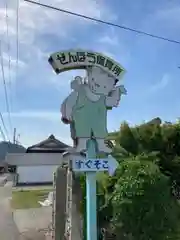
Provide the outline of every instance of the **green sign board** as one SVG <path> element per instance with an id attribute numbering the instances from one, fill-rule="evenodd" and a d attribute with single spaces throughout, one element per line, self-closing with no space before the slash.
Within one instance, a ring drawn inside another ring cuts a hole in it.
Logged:
<path id="1" fill-rule="evenodd" d="M 71 133 L 72 137 L 75 141 L 76 152 L 86 151 L 86 141 L 92 137 L 96 139 L 99 152 L 109 153 L 110 149 L 105 144 L 104 140 L 107 136 L 107 109 L 110 108 L 117 107 L 122 94 L 126 94 L 126 90 L 123 85 L 116 86 L 125 71 L 123 67 L 115 61 L 108 57 L 96 52 L 79 50 L 70 50 L 68 51 L 58 52 L 51 55 L 49 61 L 54 70 L 57 74 L 72 69 L 86 69 L 87 75 L 86 80 L 77 75 L 71 83 L 71 87 L 72 91 L 69 96 L 65 99 L 61 106 L 62 119 L 64 123 L 69 123 L 71 127 Z"/>

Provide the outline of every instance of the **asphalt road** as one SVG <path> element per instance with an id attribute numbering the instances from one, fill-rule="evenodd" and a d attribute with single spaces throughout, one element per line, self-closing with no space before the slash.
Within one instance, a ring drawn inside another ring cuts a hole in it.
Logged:
<path id="1" fill-rule="evenodd" d="M 12 194 L 12 184 L 9 180 L 3 187 L 1 185 L 0 190 L 0 240 L 45 240 L 45 236 L 43 232 L 40 232 L 36 230 L 33 228 L 28 229 L 27 231 L 23 233 L 23 232 L 20 233 L 18 229 L 16 223 L 15 225 L 13 214 L 10 205 L 10 201 Z M 29 217 L 26 216 L 26 220 L 28 218 L 29 220 Z M 21 219 L 21 223 L 23 220 L 24 219 Z M 1 178 L 0 181 L 1 183 Z"/>
<path id="2" fill-rule="evenodd" d="M 12 188 L 11 184 L 10 184 L 5 187 L 0 186 L 0 239 L 3 240 L 20 240 L 20 235 L 17 228 L 15 222 L 14 224 L 12 212 L 10 206 L 9 200 L 11 197 L 12 192 Z"/>
<path id="3" fill-rule="evenodd" d="M 12 182 L 8 180 L 4 187 L 1 181 L 5 181 L 3 177 L 1 177 L 0 180 L 0 240 L 42 240 L 49 239 L 44 236 L 43 232 L 36 231 L 33 226 L 26 233 L 20 233 L 15 223 L 13 218 L 13 214 L 10 205 L 10 201 L 12 194 Z M 73 240 L 79 240 L 81 239 L 80 234 L 80 228 L 79 224 L 80 222 L 79 215 L 76 210 L 74 203 L 73 205 L 73 213 L 72 220 L 73 224 L 72 229 L 72 234 Z M 29 216 L 21 216 L 22 218 L 31 220 L 32 222 L 32 219 L 30 219 L 30 213 Z M 22 219 L 21 222 L 23 222 Z"/>

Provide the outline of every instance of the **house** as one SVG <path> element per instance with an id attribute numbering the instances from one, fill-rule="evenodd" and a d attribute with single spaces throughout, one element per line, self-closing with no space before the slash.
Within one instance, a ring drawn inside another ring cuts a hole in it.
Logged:
<path id="1" fill-rule="evenodd" d="M 26 153 L 16 154 L 8 154 L 6 158 L 6 163 L 17 167 L 16 171 L 17 175 L 16 184 L 47 184 L 53 182 L 53 174 L 56 170 L 58 166 L 59 166 L 68 159 L 63 157 L 63 153 L 68 151 L 71 147 L 63 143 L 54 137 L 54 135 L 50 135 L 47 139 L 41 142 L 27 148 Z"/>
<path id="2" fill-rule="evenodd" d="M 50 135 L 47 139 L 38 143 L 27 148 L 26 152 L 22 153 L 11 153 L 7 154 L 5 163 L 10 166 L 14 166 L 16 169 L 16 185 L 25 184 L 52 184 L 53 180 L 53 174 L 59 166 L 60 166 L 64 163 L 66 163 L 70 160 L 74 161 L 84 159 L 85 155 L 74 153 L 73 148 L 62 142 L 54 137 L 54 135 Z M 106 143 L 111 147 L 112 143 L 109 141 Z"/>

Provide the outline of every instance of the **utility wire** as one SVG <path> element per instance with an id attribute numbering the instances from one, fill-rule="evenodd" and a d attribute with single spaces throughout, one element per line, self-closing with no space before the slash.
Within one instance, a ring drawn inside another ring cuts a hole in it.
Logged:
<path id="1" fill-rule="evenodd" d="M 11 64 L 10 51 L 10 47 L 9 32 L 9 25 L 8 21 L 9 23 L 8 16 L 8 0 L 6 0 L 5 10 L 6 9 L 5 11 L 6 13 L 5 12 L 6 16 L 6 27 L 7 33 L 6 31 L 7 37 L 7 41 L 8 55 L 9 57 L 8 62 L 8 66 L 9 70 L 8 68 L 9 72 L 9 82 L 11 85 Z"/>
<path id="2" fill-rule="evenodd" d="M 2 124 L 6 133 L 6 135 L 7 135 L 7 131 L 4 120 L 2 113 L 0 111 L 0 118 L 2 122 Z M 0 131 L 4 141 L 6 141 L 6 137 L 4 133 L 2 128 L 1 127 L 0 125 Z M 7 136 L 7 137 L 8 137 L 9 136 Z"/>
<path id="3" fill-rule="evenodd" d="M 15 75 L 16 81 L 16 85 L 18 80 L 19 66 L 19 0 L 17 0 L 16 3 L 16 77 Z M 15 95 L 17 98 L 16 91 L 16 87 L 15 90 Z"/>
<path id="4" fill-rule="evenodd" d="M 5 140 L 6 142 L 6 138 L 2 128 L 1 127 L 0 125 L 0 132 L 4 142 Z"/>
<path id="5" fill-rule="evenodd" d="M 2 49 L 1 40 L 0 42 L 0 55 L 1 67 L 2 75 L 3 83 L 4 87 L 5 95 L 6 106 L 9 118 L 10 124 L 11 128 L 12 127 L 11 122 L 10 112 L 8 98 L 7 90 L 6 85 L 4 70 L 3 59 L 2 53 Z M 0 112 L 0 117 L 3 124 L 4 129 L 6 133 L 7 137 L 9 140 L 10 141 L 8 132 L 6 127 L 1 113 Z"/>
<path id="6" fill-rule="evenodd" d="M 18 77 L 19 63 L 19 0 L 17 0 L 17 7 L 16 12 L 17 10 L 16 21 L 16 34 L 17 32 L 16 37 L 16 82 Z"/>
<path id="7" fill-rule="evenodd" d="M 6 14 L 5 12 L 6 16 L 6 27 L 7 33 L 6 31 L 7 37 L 7 42 L 8 54 L 9 60 L 8 58 L 8 63 L 9 79 L 9 87 L 11 92 L 12 83 L 11 82 L 11 63 L 10 50 L 10 46 L 9 31 L 9 21 L 8 17 L 9 19 L 8 14 L 8 0 L 6 0 L 6 6 L 5 4 L 6 12 L 5 10 Z M 11 133 L 12 131 L 12 125 L 10 113 L 10 109 L 9 109 L 8 114 L 9 121 L 10 127 Z M 12 97 L 10 93 L 10 100 L 11 104 L 10 104 L 12 108 Z M 8 106 L 7 108 L 9 108 L 9 106 Z M 9 102 L 8 104 L 9 105 Z"/>
<path id="8" fill-rule="evenodd" d="M 82 18 L 96 22 L 107 25 L 115 27 L 126 30 L 127 31 L 135 32 L 135 33 L 148 36 L 154 38 L 170 42 L 176 44 L 180 44 L 180 41 L 171 39 L 164 37 L 153 34 L 139 30 L 122 25 L 117 24 L 110 22 L 105 21 L 92 17 L 87 16 L 82 14 L 80 14 L 70 11 L 63 9 L 48 5 L 37 2 L 30 0 L 25 0 L 23 1 L 28 2 L 34 4 L 51 9 L 65 13 L 71 15 Z"/>

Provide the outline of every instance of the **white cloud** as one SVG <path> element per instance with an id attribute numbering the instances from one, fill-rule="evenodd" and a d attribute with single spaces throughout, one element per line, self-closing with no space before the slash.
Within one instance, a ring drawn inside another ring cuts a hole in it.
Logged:
<path id="1" fill-rule="evenodd" d="M 25 71 L 32 71 L 37 66 L 36 71 L 37 75 L 45 71 L 44 69 L 48 69 L 47 66 L 49 67 L 47 60 L 49 56 L 49 51 L 43 50 L 46 48 L 55 49 L 52 43 L 54 36 L 59 40 L 59 46 L 57 46 L 57 50 L 62 47 L 62 42 L 66 38 L 71 42 L 71 30 L 79 29 L 79 26 L 88 26 L 94 22 L 89 21 L 53 10 L 20 0 L 19 16 L 19 64 L 20 66 L 25 63 L 28 67 Z M 94 0 L 53 0 L 49 2 L 48 0 L 43 0 L 41 3 L 54 6 L 81 14 L 101 19 L 108 17 L 110 19 L 115 17 L 108 8 L 107 8 L 102 0 L 98 1 Z M 17 0 L 8 0 L 8 27 L 11 46 L 10 45 L 11 50 L 10 53 L 13 65 L 16 58 L 16 45 L 17 25 L 16 27 L 17 19 Z M 7 36 L 6 13 L 5 2 L 0 4 L 0 36 L 3 42 L 3 50 L 5 57 L 9 54 L 7 47 Z M 49 70 L 49 78 L 45 72 L 45 75 L 44 81 L 51 79 L 51 73 Z M 46 46 L 43 49 L 42 40 L 44 41 Z M 22 67 L 18 73 L 21 75 Z M 46 41 L 41 38 L 46 38 Z"/>
<path id="2" fill-rule="evenodd" d="M 27 134 L 21 134 L 18 141 L 24 145 L 22 146 L 28 147 L 42 141 L 46 139 L 52 134 L 58 139 L 62 142 L 71 146 L 72 146 L 72 141 L 68 133 L 68 131 L 65 131 L 64 134 L 59 134 L 58 131 L 54 132 L 54 131 L 51 132 L 49 131 L 48 135 L 47 132 L 39 131 L 38 130 L 38 134 L 37 134 L 33 131 L 34 132 L 30 132 L 27 136 Z"/>
<path id="3" fill-rule="evenodd" d="M 179 36 L 180 22 L 180 8 L 179 3 L 178 5 L 176 1 L 169 1 L 167 4 L 167 0 L 163 5 L 161 4 L 151 12 L 145 15 L 147 16 L 141 22 L 139 26 L 139 29 L 146 31 L 144 32 L 152 33 L 152 34 L 166 38 L 177 40 L 177 41 L 180 40 Z M 162 51 L 162 48 L 167 48 L 171 47 L 171 45 L 168 41 L 164 41 L 159 39 L 153 38 L 146 36 L 141 35 L 137 35 L 134 40 L 134 49 L 139 48 L 143 48 L 148 51 L 150 47 L 151 49 L 151 57 L 153 54 L 156 60 L 159 56 L 159 52 Z"/>
<path id="4" fill-rule="evenodd" d="M 162 78 L 150 88 L 150 92 L 156 92 L 163 89 L 167 87 L 170 81 L 170 77 L 169 74 L 164 74 Z"/>
<path id="5" fill-rule="evenodd" d="M 69 125 L 66 125 L 61 122 L 61 118 L 60 111 L 55 112 L 39 111 L 21 111 L 17 112 L 12 112 L 11 114 L 11 118 L 14 125 L 17 129 L 17 135 L 20 134 L 19 142 L 26 146 L 26 147 L 37 143 L 38 142 L 42 141 L 48 137 L 52 134 L 63 142 L 72 145 L 72 141 L 70 135 L 70 130 Z M 4 113 L 3 114 L 4 119 L 8 124 L 8 113 L 6 112 Z"/>
<path id="6" fill-rule="evenodd" d="M 9 84 L 11 83 L 15 80 L 16 76 L 17 68 L 17 64 L 18 64 L 18 70 L 22 71 L 22 70 L 24 71 L 27 65 L 26 64 L 26 63 L 20 60 L 19 59 L 18 63 L 17 62 L 16 58 L 15 58 L 12 56 L 8 55 L 8 53 L 6 52 L 2 52 L 2 57 L 1 55 L 3 63 L 4 76 L 7 84 Z M 2 70 L 0 67 L 0 75 L 2 75 Z M 2 82 L 1 80 L 0 85 Z M 1 62 L 1 58 L 0 60 Z"/>
<path id="7" fill-rule="evenodd" d="M 117 36 L 112 36 L 106 35 L 102 37 L 101 37 L 98 41 L 101 43 L 110 45 L 115 46 L 118 44 L 118 40 Z"/>
<path id="8" fill-rule="evenodd" d="M 114 27 L 109 27 L 108 26 L 107 31 L 96 41 L 102 44 L 107 45 L 114 47 L 118 45 L 120 41 L 119 42 L 119 37 Z"/>
<path id="9" fill-rule="evenodd" d="M 32 43 L 36 36 L 36 34 L 45 33 L 51 33 L 55 34 L 59 36 L 65 36 L 69 28 L 78 25 L 78 24 L 93 23 L 89 21 L 85 21 L 84 19 L 73 16 L 60 12 L 43 7 L 20 0 L 20 4 L 19 13 L 19 18 L 20 42 Z M 105 6 L 102 1 L 88 0 L 52 0 L 50 4 L 49 1 L 42 1 L 42 3 L 45 4 L 58 7 L 81 14 L 97 18 L 102 18 L 107 16 L 111 17 L 112 14 L 110 12 Z M 14 1 L 14 0 L 9 1 L 8 15 L 9 31 L 10 35 L 16 35 L 16 21 L 17 15 L 16 8 L 16 4 L 18 0 Z M 5 6 L 0 8 L 0 21 L 1 25 L 0 32 L 1 34 L 6 32 L 6 19 L 5 21 L 6 11 Z"/>
<path id="10" fill-rule="evenodd" d="M 57 111 L 57 112 L 40 111 L 20 111 L 18 112 L 12 112 L 11 115 L 12 118 L 15 118 L 26 119 L 24 118 L 33 119 L 46 120 L 58 122 L 60 121 L 60 112 Z M 8 113 L 4 113 L 3 116 L 8 116 Z"/>
<path id="11" fill-rule="evenodd" d="M 11 67 L 16 67 L 16 59 L 11 56 L 10 56 L 10 60 L 9 58 L 9 55 L 6 53 L 4 53 L 3 56 L 4 65 L 7 66 L 8 66 L 9 62 L 9 59 L 11 64 Z M 19 61 L 18 63 L 19 67 L 25 67 L 26 66 L 25 62 L 24 62 L 20 60 Z"/>
<path id="12" fill-rule="evenodd" d="M 131 51 L 127 45 L 127 44 L 122 36 L 122 32 L 113 27 L 107 27 L 105 31 L 100 36 L 97 40 L 96 43 L 98 47 L 99 51 L 115 60 L 123 65 L 124 69 L 127 66 L 131 57 Z"/>
<path id="13" fill-rule="evenodd" d="M 170 8 L 167 8 L 163 9 L 163 8 L 157 11 L 155 15 L 155 18 L 160 20 L 161 21 L 163 22 L 161 23 L 168 24 L 170 26 L 174 28 L 176 26 L 180 26 L 180 6 L 178 5 L 179 6 L 174 6 Z M 164 22 L 165 21 L 167 22 Z"/>
<path id="14" fill-rule="evenodd" d="M 70 129 L 69 125 L 63 124 L 61 121 L 61 115 L 60 111 L 49 112 L 47 111 L 20 111 L 18 112 L 12 112 L 11 115 L 12 121 L 15 125 L 17 129 L 17 133 L 20 133 L 20 137 L 19 141 L 26 146 L 29 146 L 41 141 L 45 139 L 50 135 L 52 134 L 59 139 L 65 143 L 72 145 L 72 140 L 70 136 Z M 111 131 L 118 128 L 121 120 L 120 118 L 119 121 L 114 121 L 114 117 L 113 117 L 112 113 L 108 113 L 108 130 Z M 5 120 L 5 122 L 8 118 L 8 113 L 4 111 L 3 116 Z"/>
<path id="15" fill-rule="evenodd" d="M 74 25 L 85 22 L 81 18 L 73 17 L 69 15 L 53 10 L 30 3 L 20 0 L 19 19 L 20 28 L 21 32 L 21 40 L 29 40 L 22 37 L 25 36 L 30 36 L 30 38 L 38 32 L 54 33 L 60 35 L 65 32 L 69 24 Z M 52 0 L 50 4 L 50 2 L 45 0 L 41 3 L 57 7 L 78 13 L 86 15 L 97 18 L 102 18 L 108 15 L 111 16 L 110 12 L 105 6 L 102 1 L 98 2 L 94 0 L 76 0 L 78 1 L 70 0 Z M 16 33 L 16 20 L 17 14 L 16 10 L 17 6 L 17 1 L 10 0 L 8 4 L 8 18 L 10 34 L 12 35 Z M 6 23 L 5 19 L 6 13 L 5 4 L 0 10 L 1 29 L 1 33 L 6 31 Z"/>
<path id="16" fill-rule="evenodd" d="M 60 89 L 62 98 L 65 84 L 70 91 L 69 84 L 75 72 L 70 72 L 64 73 L 59 76 L 52 74 L 51 68 L 47 61 L 50 53 L 56 48 L 57 50 L 64 48 L 67 42 L 72 42 L 72 46 L 75 45 L 73 40 L 77 36 L 72 36 L 71 31 L 77 31 L 76 35 L 78 36 L 78 31 L 82 30 L 96 23 L 76 17 L 28 3 L 22 0 L 20 0 L 19 19 L 19 75 L 16 85 L 17 89 L 21 87 L 21 81 L 23 81 L 22 85 L 26 83 L 29 84 L 29 91 L 31 91 L 31 86 L 40 84 L 43 89 L 45 83 L 49 82 L 56 86 Z M 17 127 L 18 132 L 21 134 L 20 141 L 27 146 L 31 145 L 48 137 L 48 135 L 53 134 L 65 142 L 71 143 L 69 127 L 61 123 L 61 116 L 59 111 L 55 112 L 41 111 L 37 112 L 33 111 L 13 112 L 11 114 L 13 125 Z M 41 0 L 42 3 L 58 7 L 85 15 L 97 18 L 111 21 L 117 18 L 111 11 L 106 6 L 104 0 L 58 0 Z M 18 0 L 8 0 L 8 22 L 10 42 L 10 54 L 12 67 L 11 75 L 15 76 L 16 68 L 16 40 L 17 35 L 16 22 L 17 15 L 16 8 Z M 4 67 L 7 78 L 8 70 L 9 53 L 7 47 L 6 11 L 4 2 L 0 1 L 0 37 L 3 42 L 3 53 Z M 6 121 L 8 120 L 8 116 L 5 112 L 3 115 Z M 56 46 L 52 45 L 55 38 Z"/>
<path id="17" fill-rule="evenodd" d="M 151 14 L 147 15 L 146 19 L 144 19 L 143 24 L 143 29 L 149 30 L 147 31 L 153 33 L 153 32 L 158 35 L 168 38 L 168 37 L 177 40 L 179 39 L 179 34 L 180 22 L 180 5 L 174 2 L 175 3 L 169 4 L 165 4 L 160 8 L 159 8 Z M 164 42 L 160 41 L 158 41 L 162 44 Z M 164 43 L 166 43 L 165 40 Z"/>

